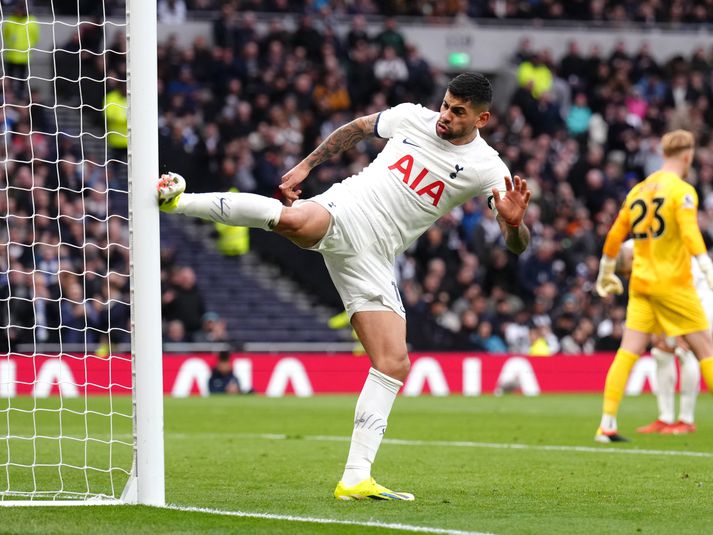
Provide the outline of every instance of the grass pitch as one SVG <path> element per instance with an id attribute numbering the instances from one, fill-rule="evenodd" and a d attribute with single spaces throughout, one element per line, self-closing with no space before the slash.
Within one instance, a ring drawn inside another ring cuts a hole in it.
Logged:
<path id="1" fill-rule="evenodd" d="M 713 399 L 704 394 L 699 400 L 697 433 L 687 436 L 636 436 L 634 428 L 655 419 L 655 401 L 651 395 L 624 399 L 619 419 L 621 433 L 635 440 L 629 444 L 602 446 L 593 442 L 601 404 L 600 396 L 563 395 L 538 397 L 398 398 L 390 419 L 389 428 L 373 471 L 378 481 L 391 488 L 415 493 L 416 502 L 338 502 L 331 497 L 346 458 L 355 396 L 268 399 L 258 396 L 165 399 L 166 500 L 174 505 L 251 514 L 247 517 L 144 507 L 0 508 L 0 533 L 191 533 L 386 534 L 400 532 L 382 525 L 404 524 L 428 529 L 432 533 L 471 532 L 509 534 L 638 533 L 709 533 L 713 482 Z M 306 519 L 346 522 L 321 524 Z"/>

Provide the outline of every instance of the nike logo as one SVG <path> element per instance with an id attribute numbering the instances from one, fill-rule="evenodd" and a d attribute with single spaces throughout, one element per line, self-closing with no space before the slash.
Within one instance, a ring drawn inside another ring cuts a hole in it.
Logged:
<path id="1" fill-rule="evenodd" d="M 403 143 L 409 145 L 413 146 L 421 148 L 420 147 L 420 146 L 413 142 L 413 141 L 406 137 L 406 138 L 403 139 Z"/>

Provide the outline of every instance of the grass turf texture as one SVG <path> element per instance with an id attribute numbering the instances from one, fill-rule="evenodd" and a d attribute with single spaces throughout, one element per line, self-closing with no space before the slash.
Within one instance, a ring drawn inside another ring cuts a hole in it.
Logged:
<path id="1" fill-rule="evenodd" d="M 593 443 L 601 402 L 600 396 L 541 396 L 537 397 L 398 398 L 385 438 L 426 441 L 466 441 L 505 444 L 583 446 L 597 451 L 557 451 L 438 445 L 382 445 L 373 473 L 384 486 L 415 493 L 416 502 L 338 502 L 331 497 L 346 457 L 355 397 L 296 398 L 228 397 L 165 399 L 167 498 L 168 503 L 233 511 L 255 512 L 367 522 L 373 521 L 492 533 L 708 533 L 713 471 L 713 457 L 697 457 L 603 453 L 598 451 L 638 449 L 713 452 L 713 399 L 703 394 L 698 402 L 698 433 L 683 437 L 635 435 L 634 428 L 655 418 L 655 401 L 650 395 L 625 399 L 620 414 L 620 432 L 634 440 L 631 444 L 600 446 Z M 1 533 L 296 533 L 389 533 L 395 531 L 363 526 L 330 525 L 249 518 L 226 517 L 200 513 L 124 506 L 120 507 L 35 508 L 0 508 Z M 280 434 L 288 438 L 260 438 L 259 434 Z M 316 441 L 315 436 L 342 437 Z M 0 486 L 5 486 L 5 475 L 0 472 Z"/>

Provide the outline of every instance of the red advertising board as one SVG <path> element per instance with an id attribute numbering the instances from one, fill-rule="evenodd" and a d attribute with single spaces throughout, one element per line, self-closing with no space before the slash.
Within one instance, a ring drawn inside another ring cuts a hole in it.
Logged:
<path id="1" fill-rule="evenodd" d="M 411 355 L 412 367 L 403 389 L 403 395 L 412 396 L 424 394 L 437 395 L 461 394 L 471 396 L 492 393 L 498 388 L 513 388 L 528 396 L 541 393 L 601 392 L 613 354 L 537 357 L 464 353 L 417 353 Z M 232 355 L 233 369 L 242 386 L 270 396 L 292 395 L 305 396 L 334 393 L 356 393 L 360 391 L 369 367 L 368 358 L 349 354 L 250 354 Z M 127 356 L 115 356 L 109 359 L 95 357 L 63 356 L 32 356 L 11 355 L 0 359 L 0 397 L 33 394 L 40 397 L 61 393 L 65 396 L 105 393 L 111 388 L 112 394 L 130 394 L 131 364 Z M 163 356 L 164 392 L 174 396 L 207 395 L 207 382 L 216 359 L 212 354 L 188 354 Z M 636 394 L 649 389 L 654 380 L 654 361 L 644 356 L 636 363 L 627 387 L 627 394 Z"/>

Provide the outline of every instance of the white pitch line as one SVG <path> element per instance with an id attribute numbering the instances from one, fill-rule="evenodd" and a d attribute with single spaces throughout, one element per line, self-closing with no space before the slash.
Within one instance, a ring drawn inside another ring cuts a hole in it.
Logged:
<path id="1" fill-rule="evenodd" d="M 704 458 L 713 458 L 713 453 L 678 450 L 628 449 L 609 447 L 568 446 L 564 445 L 541 445 L 463 441 L 417 440 L 394 439 L 384 438 L 381 443 L 408 446 L 426 446 L 476 448 L 504 449 L 573 452 L 636 455 L 649 455 L 691 457 Z M 305 435 L 297 438 L 282 434 L 238 434 L 230 434 L 230 436 L 271 440 L 286 440 L 298 439 L 310 441 L 349 442 L 351 437 L 316 435 Z"/>
<path id="2" fill-rule="evenodd" d="M 204 513 L 223 516 L 228 516 L 295 522 L 335 525 L 342 525 L 370 527 L 440 535 L 493 535 L 488 533 L 447 529 L 396 523 L 388 523 L 373 521 L 342 520 L 336 519 L 264 513 L 236 511 L 232 511 L 195 507 L 186 507 L 175 505 L 167 505 L 164 509 L 169 509 L 178 511 Z"/>

